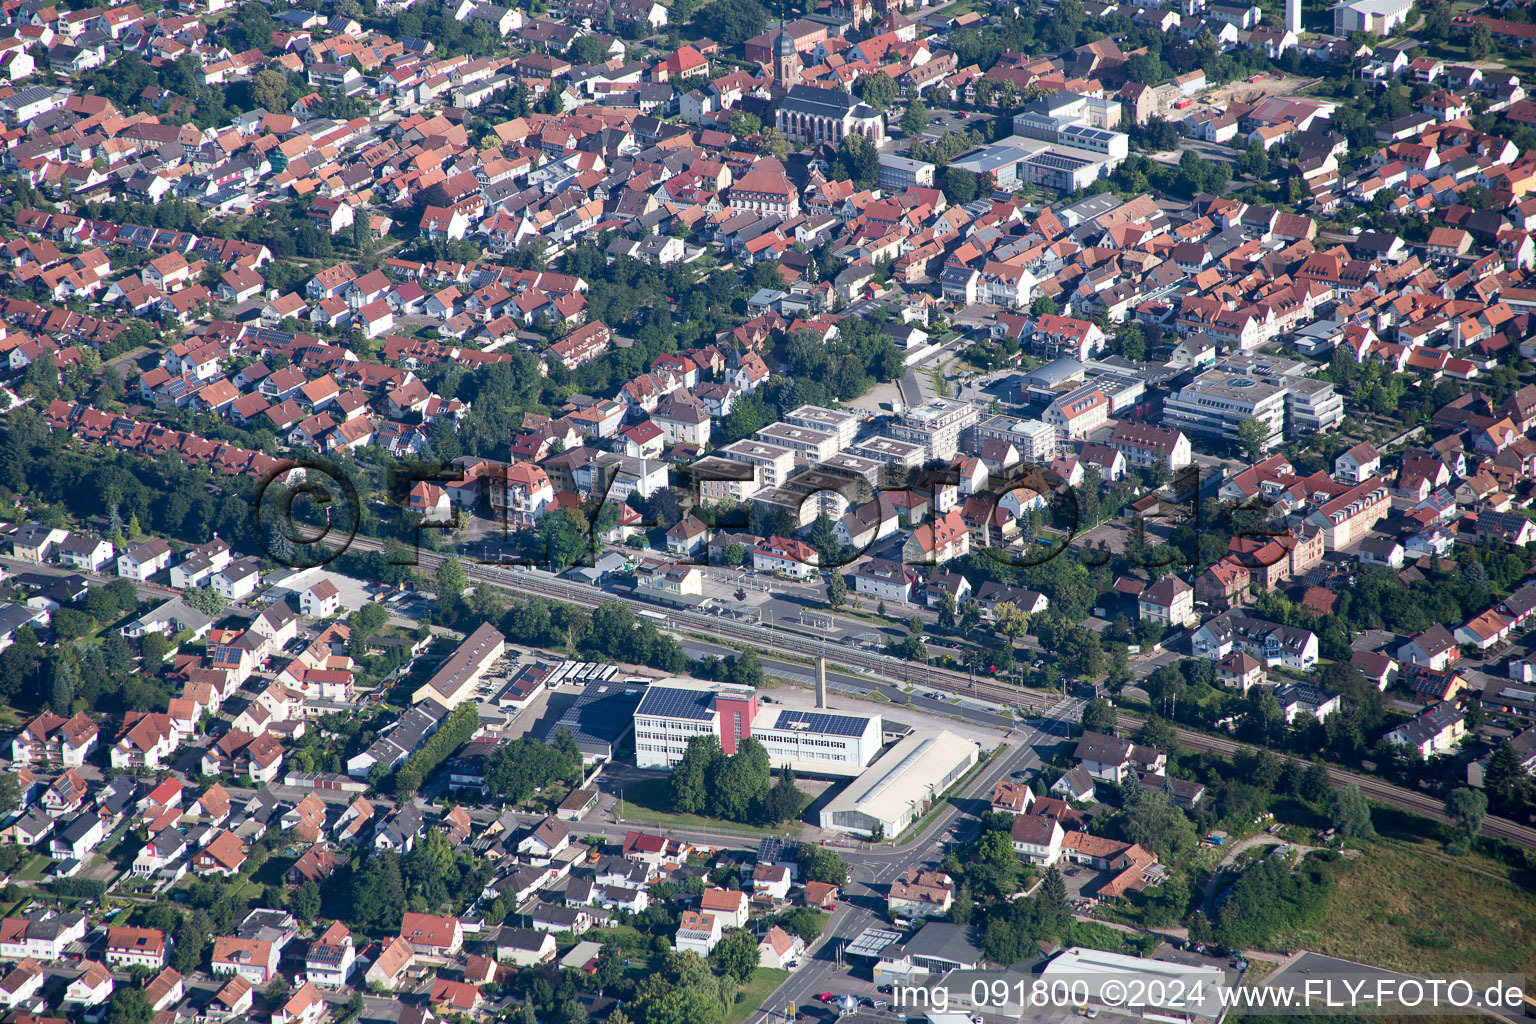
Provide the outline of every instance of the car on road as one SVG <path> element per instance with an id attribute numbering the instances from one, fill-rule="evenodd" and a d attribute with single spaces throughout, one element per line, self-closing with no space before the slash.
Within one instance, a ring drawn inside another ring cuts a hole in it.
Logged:
<path id="1" fill-rule="evenodd" d="M 1013 772 L 1011 777 L 1015 779 L 1027 779 L 1031 773 L 1027 770 Z"/>
<path id="2" fill-rule="evenodd" d="M 836 994 L 832 992 L 822 992 L 817 997 L 818 1001 L 823 1002 L 831 1002 L 837 998 Z"/>

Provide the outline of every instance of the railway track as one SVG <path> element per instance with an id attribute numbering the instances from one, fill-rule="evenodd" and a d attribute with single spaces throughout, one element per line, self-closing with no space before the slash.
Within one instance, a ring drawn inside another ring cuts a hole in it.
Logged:
<path id="1" fill-rule="evenodd" d="M 886 655 L 854 649 L 777 627 L 743 623 L 697 612 L 671 610 L 666 613 L 670 628 L 695 631 L 720 639 L 749 644 L 769 653 L 792 654 L 811 659 L 824 654 L 829 661 L 887 683 L 902 682 L 908 674 L 909 664 Z M 467 577 L 508 590 L 561 600 L 590 609 L 618 600 L 640 611 L 655 611 L 657 606 L 625 595 L 611 594 L 530 571 L 466 562 Z M 1010 706 L 1027 705 L 1047 714 L 1063 700 L 1058 695 L 982 680 L 947 668 L 931 667 L 925 670 L 924 683 L 934 688 L 998 701 Z M 1440 800 L 1365 774 L 1328 766 L 1329 778 L 1336 788 L 1355 783 L 1368 798 L 1442 822 L 1448 821 Z M 1480 833 L 1536 851 L 1536 829 L 1495 815 L 1486 817 Z M 1177 727 L 1179 742 L 1189 749 L 1230 755 L 1245 743 Z M 445 556 L 423 550 L 418 553 L 419 568 L 432 572 Z M 1133 730 L 1143 723 L 1141 716 L 1119 712 L 1120 728 Z M 364 550 L 382 551 L 382 542 L 359 536 L 352 542 Z"/>
<path id="2" fill-rule="evenodd" d="M 1424 793 L 1402 787 L 1373 776 L 1325 765 L 1335 789 L 1354 783 L 1367 798 L 1445 823 L 1449 821 L 1441 801 Z M 1480 834 L 1506 841 L 1527 849 L 1536 850 L 1536 829 L 1507 819 L 1490 815 L 1484 821 Z M 1212 752 L 1229 756 L 1240 747 L 1252 745 L 1185 729 L 1176 729 L 1181 744 L 1192 750 Z M 1117 720 L 1122 729 L 1134 729 L 1142 723 L 1141 717 L 1121 712 Z M 1298 759 L 1281 756 L 1286 760 Z"/>
<path id="3" fill-rule="evenodd" d="M 886 683 L 902 682 L 910 672 L 910 663 L 886 655 L 857 649 L 779 627 L 745 623 L 715 615 L 679 610 L 666 610 L 667 619 L 676 629 L 689 629 L 723 639 L 752 644 L 770 653 L 793 654 L 811 659 L 824 654 L 829 662 L 866 674 Z M 641 611 L 657 612 L 656 604 L 621 594 L 613 594 L 528 571 L 470 562 L 463 563 L 468 578 L 513 591 L 547 597 L 590 608 L 617 601 Z M 924 681 L 938 687 L 1016 705 L 1021 701 L 1046 710 L 1061 698 L 1045 692 L 997 683 L 943 667 L 926 667 Z M 419 552 L 417 568 L 431 572 L 446 556 L 423 550 Z M 383 543 L 359 536 L 352 543 L 365 550 L 382 551 Z"/>

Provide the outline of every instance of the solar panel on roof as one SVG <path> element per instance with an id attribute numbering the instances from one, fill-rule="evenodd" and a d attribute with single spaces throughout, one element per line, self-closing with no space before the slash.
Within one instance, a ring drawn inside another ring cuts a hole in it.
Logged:
<path id="1" fill-rule="evenodd" d="M 647 687 L 636 714 L 696 720 L 708 720 L 712 715 L 713 693 L 709 691 L 660 686 Z"/>
<path id="2" fill-rule="evenodd" d="M 613 743 L 631 727 L 636 709 L 641 700 L 640 688 L 604 683 L 591 683 L 587 687 L 544 734 L 545 742 L 549 741 L 562 726 L 570 728 L 577 742 L 600 743 Z"/>
<path id="3" fill-rule="evenodd" d="M 819 733 L 828 735 L 855 736 L 862 735 L 870 719 L 862 717 L 835 715 L 817 712 L 781 709 L 775 725 L 775 729 Z"/>

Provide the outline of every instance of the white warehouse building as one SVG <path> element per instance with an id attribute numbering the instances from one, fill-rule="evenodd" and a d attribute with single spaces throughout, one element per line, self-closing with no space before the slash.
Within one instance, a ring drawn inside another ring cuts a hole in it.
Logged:
<path id="1" fill-rule="evenodd" d="M 936 799 L 977 762 L 979 745 L 946 730 L 935 732 L 916 732 L 909 734 L 821 809 L 820 827 L 848 833 L 867 834 L 875 831 L 877 824 L 886 837 L 895 837 L 920 817 Z"/>

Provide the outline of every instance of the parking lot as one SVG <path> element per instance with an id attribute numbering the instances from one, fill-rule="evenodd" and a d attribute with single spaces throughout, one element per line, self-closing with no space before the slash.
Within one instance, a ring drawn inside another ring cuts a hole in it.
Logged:
<path id="1" fill-rule="evenodd" d="M 948 134 L 955 134 L 977 129 L 984 129 L 994 115 L 971 111 L 956 111 L 931 108 L 929 125 L 915 137 L 897 139 L 894 145 L 894 152 L 904 153 L 916 142 L 930 143 Z"/>

